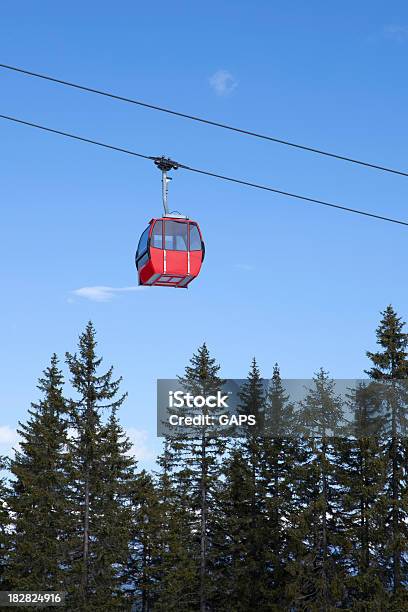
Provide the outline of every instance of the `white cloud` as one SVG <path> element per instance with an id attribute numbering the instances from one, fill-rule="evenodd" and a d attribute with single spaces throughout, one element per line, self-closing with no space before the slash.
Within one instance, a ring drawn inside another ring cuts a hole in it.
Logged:
<path id="1" fill-rule="evenodd" d="M 149 435 L 146 430 L 142 430 L 132 427 L 126 427 L 125 432 L 133 446 L 128 453 L 139 461 L 151 462 L 155 460 L 158 452 L 150 446 L 149 441 Z M 18 449 L 20 438 L 16 430 L 7 425 L 0 426 L 0 456 L 9 456 L 14 455 L 13 448 Z M 75 429 L 69 429 L 68 434 L 71 439 L 76 435 Z"/>
<path id="2" fill-rule="evenodd" d="M 11 444 L 15 443 L 18 439 L 18 435 L 15 429 L 13 429 L 7 425 L 3 426 L 0 426 L 0 444 L 2 445 L 7 444 Z"/>
<path id="3" fill-rule="evenodd" d="M 231 73 L 224 69 L 220 69 L 211 76 L 209 80 L 210 85 L 217 95 L 224 96 L 229 94 L 237 87 L 238 83 L 235 79 Z"/>
<path id="4" fill-rule="evenodd" d="M 237 263 L 239 264 L 235 264 L 235 268 L 238 270 L 243 271 L 248 271 L 246 272 L 253 271 L 255 267 L 249 264 Z"/>
<path id="5" fill-rule="evenodd" d="M 130 441 L 133 445 L 132 449 L 130 450 L 130 454 L 135 457 L 139 461 L 150 461 L 156 458 L 156 454 L 153 449 L 149 447 L 148 442 L 148 438 L 149 436 L 147 431 L 138 429 L 133 427 L 126 428 L 126 433 Z"/>
<path id="6" fill-rule="evenodd" d="M 107 286 L 92 286 L 90 287 L 83 287 L 72 291 L 73 295 L 93 301 L 100 302 L 106 302 L 110 301 L 118 294 L 122 293 L 140 291 L 146 288 L 141 286 L 119 287 L 119 288 Z"/>
<path id="7" fill-rule="evenodd" d="M 0 455 L 9 456 L 12 454 L 12 449 L 18 446 L 19 438 L 18 434 L 16 430 L 7 425 L 3 425 L 5 426 L 0 426 Z"/>
<path id="8" fill-rule="evenodd" d="M 408 39 L 408 26 L 403 26 L 392 24 L 384 26 L 384 33 L 386 37 L 396 40 L 398 42 L 403 42 Z"/>

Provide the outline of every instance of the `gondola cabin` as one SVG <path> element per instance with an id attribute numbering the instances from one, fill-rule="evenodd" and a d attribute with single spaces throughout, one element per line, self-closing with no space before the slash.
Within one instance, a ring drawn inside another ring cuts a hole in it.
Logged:
<path id="1" fill-rule="evenodd" d="M 185 217 L 171 215 L 152 219 L 140 239 L 135 259 L 140 285 L 186 288 L 192 280 L 198 276 L 204 258 L 205 248 L 200 229 L 197 223 Z"/>

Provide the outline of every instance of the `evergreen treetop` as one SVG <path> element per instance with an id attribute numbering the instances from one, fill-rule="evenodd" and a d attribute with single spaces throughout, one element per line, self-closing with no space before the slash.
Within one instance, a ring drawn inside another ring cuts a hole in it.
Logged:
<path id="1" fill-rule="evenodd" d="M 71 506 L 69 500 L 69 476 L 71 457 L 68 448 L 66 402 L 63 396 L 63 377 L 58 365 L 58 360 L 55 353 L 38 384 L 42 397 L 38 403 L 33 403 L 29 411 L 30 417 L 27 423 L 19 423 L 20 447 L 11 461 L 10 468 L 14 477 L 8 502 L 14 517 L 15 528 L 11 536 L 12 540 L 7 578 L 13 587 L 28 590 L 51 590 L 61 588 L 63 581 L 63 569 L 68 557 L 66 534 L 69 530 Z"/>
<path id="2" fill-rule="evenodd" d="M 366 353 L 373 363 L 373 367 L 365 372 L 372 378 L 379 380 L 391 380 L 408 378 L 408 334 L 403 331 L 406 323 L 398 316 L 391 304 L 381 313 L 382 318 L 376 331 L 377 343 L 384 349 L 376 352 L 368 352 Z"/>

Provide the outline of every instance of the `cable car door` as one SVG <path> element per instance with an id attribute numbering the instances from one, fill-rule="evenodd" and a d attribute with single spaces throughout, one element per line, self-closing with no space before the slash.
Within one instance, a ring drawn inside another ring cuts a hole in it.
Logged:
<path id="1" fill-rule="evenodd" d="M 184 221 L 168 220 L 166 219 L 164 223 L 165 228 L 164 233 L 164 273 L 170 275 L 185 275 L 189 274 L 188 232 L 188 223 Z"/>

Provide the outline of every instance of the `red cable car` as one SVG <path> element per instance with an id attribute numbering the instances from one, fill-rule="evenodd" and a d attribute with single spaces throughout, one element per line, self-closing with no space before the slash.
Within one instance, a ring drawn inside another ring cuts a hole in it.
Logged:
<path id="1" fill-rule="evenodd" d="M 188 219 L 169 215 L 151 220 L 148 227 L 143 233 L 140 239 L 136 255 L 136 265 L 138 272 L 140 285 L 180 287 L 185 288 L 199 274 L 204 256 L 204 245 L 199 227 L 195 222 Z"/>
<path id="2" fill-rule="evenodd" d="M 198 276 L 204 258 L 205 248 L 200 229 L 197 223 L 178 213 L 170 213 L 167 204 L 168 179 L 167 171 L 178 168 L 178 163 L 162 157 L 153 159 L 162 172 L 163 202 L 165 213 L 163 217 L 151 219 L 148 226 L 141 236 L 135 258 L 140 285 L 186 288 L 192 280 Z"/>

